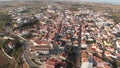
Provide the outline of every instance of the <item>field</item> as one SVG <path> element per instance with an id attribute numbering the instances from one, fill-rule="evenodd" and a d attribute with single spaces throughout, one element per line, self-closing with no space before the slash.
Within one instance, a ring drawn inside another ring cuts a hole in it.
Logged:
<path id="1" fill-rule="evenodd" d="M 0 68 L 12 68 L 12 66 L 9 61 L 5 55 L 4 56 L 1 50 L 0 52 Z"/>
<path id="2" fill-rule="evenodd" d="M 0 47 L 0 68 L 12 68 L 13 67 L 12 64 L 13 66 L 13 61 L 11 61 L 2 51 Z M 5 40 L 1 39 L 0 39 L 0 46 L 1 48 L 2 42 Z"/>

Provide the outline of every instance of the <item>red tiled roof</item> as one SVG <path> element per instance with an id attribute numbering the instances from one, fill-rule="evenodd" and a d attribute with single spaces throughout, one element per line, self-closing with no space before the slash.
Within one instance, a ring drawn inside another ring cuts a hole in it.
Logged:
<path id="1" fill-rule="evenodd" d="M 9 42 L 8 45 L 13 46 L 13 42 Z"/>
<path id="2" fill-rule="evenodd" d="M 38 44 L 48 44 L 48 42 L 44 41 L 34 41 Z"/>
<path id="3" fill-rule="evenodd" d="M 67 57 L 67 54 L 63 52 L 61 55 L 61 56 L 66 57 Z"/>

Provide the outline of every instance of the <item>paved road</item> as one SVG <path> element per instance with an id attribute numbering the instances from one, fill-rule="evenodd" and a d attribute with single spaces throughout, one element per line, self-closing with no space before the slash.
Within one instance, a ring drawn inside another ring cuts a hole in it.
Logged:
<path id="1" fill-rule="evenodd" d="M 28 64 L 29 64 L 31 68 L 37 68 L 39 67 L 30 60 L 28 51 L 29 47 L 28 48 L 29 42 L 25 42 L 25 50 L 23 56 L 23 57 L 27 63 Z"/>
<path id="2" fill-rule="evenodd" d="M 38 65 L 35 64 L 30 60 L 28 51 L 29 49 L 29 41 L 19 35 L 17 35 L 9 28 L 11 27 L 6 27 L 5 29 L 7 33 L 11 33 L 10 34 L 18 37 L 24 41 L 25 43 L 24 42 L 25 49 L 23 55 L 23 57 L 26 63 L 32 68 L 39 68 Z"/>
<path id="3" fill-rule="evenodd" d="M 28 40 L 24 38 L 19 35 L 17 35 L 20 39 L 24 40 L 25 44 L 24 42 L 25 49 L 23 54 L 23 58 L 24 58 L 26 63 L 29 64 L 30 67 L 33 68 L 39 68 L 39 66 L 32 62 L 30 58 L 29 57 L 29 51 L 28 53 L 29 49 L 30 41 L 28 41 Z"/>

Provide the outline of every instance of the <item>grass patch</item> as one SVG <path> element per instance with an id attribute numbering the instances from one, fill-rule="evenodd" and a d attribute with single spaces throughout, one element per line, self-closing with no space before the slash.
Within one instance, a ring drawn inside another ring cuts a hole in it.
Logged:
<path id="1" fill-rule="evenodd" d="M 114 20 L 116 24 L 120 23 L 120 12 L 116 12 L 111 14 L 113 15 L 108 18 L 114 19 Z"/>

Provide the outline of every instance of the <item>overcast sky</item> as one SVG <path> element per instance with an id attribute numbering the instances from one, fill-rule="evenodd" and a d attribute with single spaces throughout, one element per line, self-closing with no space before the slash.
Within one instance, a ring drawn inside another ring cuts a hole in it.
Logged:
<path id="1" fill-rule="evenodd" d="M 95 2 L 120 2 L 120 0 L 81 0 L 81 1 L 95 1 Z M 0 1 L 13 1 L 13 0 L 0 0 Z M 72 1 L 80 1 L 80 0 L 72 0 Z M 24 0 L 21 1 L 24 1 Z M 69 0 L 66 0 L 69 1 Z M 59 1 L 59 0 L 58 0 Z M 61 1 L 61 0 L 60 1 Z M 65 1 L 65 0 L 64 0 Z M 71 1 L 71 0 L 70 0 Z"/>
<path id="2" fill-rule="evenodd" d="M 120 0 L 81 0 L 84 1 L 89 1 L 100 2 L 120 2 Z"/>
<path id="3" fill-rule="evenodd" d="M 107 2 L 107 3 L 117 3 L 120 4 L 120 0 L 57 0 L 57 1 L 89 1 L 89 2 Z M 13 0 L 0 0 L 0 1 L 13 1 Z M 16 1 L 19 1 L 19 0 L 16 0 Z M 24 0 L 21 1 L 24 1 Z M 14 1 L 15 1 L 15 0 Z M 32 1 L 32 0 L 31 0 Z M 39 1 L 39 0 L 38 0 Z"/>

